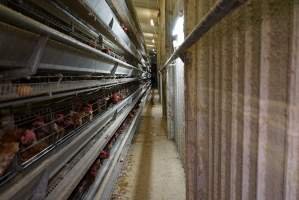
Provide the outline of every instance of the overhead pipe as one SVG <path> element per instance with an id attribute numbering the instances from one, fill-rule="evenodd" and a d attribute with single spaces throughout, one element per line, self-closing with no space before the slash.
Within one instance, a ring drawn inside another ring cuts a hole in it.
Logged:
<path id="1" fill-rule="evenodd" d="M 22 14 L 15 11 L 5 6 L 0 4 L 0 17 L 1 21 L 5 21 L 7 23 L 15 25 L 22 28 L 26 30 L 32 31 L 35 33 L 43 35 L 50 36 L 49 37 L 59 41 L 64 42 L 70 45 L 90 52 L 103 58 L 107 60 L 112 60 L 110 61 L 116 62 L 126 67 L 135 69 L 141 71 L 141 70 L 127 63 L 117 59 L 102 52 L 101 51 L 87 45 L 71 37 L 52 28 L 41 23 Z"/>
<path id="2" fill-rule="evenodd" d="M 203 37 L 205 33 L 206 33 L 214 26 L 230 13 L 235 10 L 246 2 L 248 0 L 219 0 L 215 5 L 203 18 L 199 23 L 186 38 L 182 44 L 176 49 L 170 57 L 159 71 L 160 73 L 173 61 L 177 58 L 183 55 L 186 51 L 188 49 Z"/>

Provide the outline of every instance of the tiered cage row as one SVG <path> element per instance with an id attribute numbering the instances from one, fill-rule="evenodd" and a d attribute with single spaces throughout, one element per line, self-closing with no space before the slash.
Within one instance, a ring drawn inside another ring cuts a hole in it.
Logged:
<path id="1" fill-rule="evenodd" d="M 90 123 L 97 117 L 114 105 L 120 102 L 139 88 L 138 81 L 115 86 L 110 86 L 86 93 L 82 93 L 53 100 L 35 103 L 26 106 L 8 107 L 2 109 L 2 118 L 0 147 L 12 150 L 8 159 L 2 161 L 1 170 L 1 180 L 5 180 L 8 176 L 29 166 L 36 161 L 44 156 L 64 140 L 71 136 L 79 133 L 82 128 Z"/>
<path id="2" fill-rule="evenodd" d="M 74 158 L 83 160 L 92 149 L 99 151 L 104 148 L 101 143 L 109 142 L 110 147 L 118 138 L 119 130 L 114 134 L 114 128 L 118 127 L 149 88 L 149 84 L 145 77 L 148 68 L 145 64 L 142 54 L 128 36 L 127 32 L 131 31 L 125 26 L 105 0 L 101 0 L 102 5 L 106 5 L 107 16 L 100 15 L 96 9 L 90 7 L 92 1 L 74 1 L 62 0 L 40 1 L 0 0 L 0 40 L 4 42 L 0 46 L 0 153 L 0 199 L 29 199 L 33 196 L 32 191 L 36 189 L 42 173 L 47 170 L 51 171 L 47 181 L 54 180 L 62 170 L 73 170 L 67 167 L 69 162 L 78 167 L 78 163 L 74 162 Z M 55 196 L 62 193 L 53 188 L 49 195 Z M 84 169 L 90 166 L 84 162 L 80 170 L 84 174 Z M 65 187 L 64 182 L 60 180 L 56 183 Z M 114 135 L 108 142 L 105 137 L 109 137 Z M 77 184 L 74 178 L 71 183 Z"/>

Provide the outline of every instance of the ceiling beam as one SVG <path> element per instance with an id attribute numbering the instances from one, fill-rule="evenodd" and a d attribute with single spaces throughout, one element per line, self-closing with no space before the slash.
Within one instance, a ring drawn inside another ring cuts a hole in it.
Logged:
<path id="1" fill-rule="evenodd" d="M 158 38 L 158 35 L 154 33 L 144 32 L 143 33 L 145 39 L 151 38 L 150 39 L 154 38 Z"/>
<path id="2" fill-rule="evenodd" d="M 147 43 L 154 44 L 153 41 L 154 40 L 156 42 L 155 38 L 145 38 L 145 42 Z"/>
<path id="3" fill-rule="evenodd" d="M 157 28 L 149 25 L 144 25 L 146 24 L 141 23 L 141 29 L 143 32 L 150 33 L 154 34 L 158 31 Z"/>
<path id="4" fill-rule="evenodd" d="M 158 23 L 158 18 L 159 12 L 154 11 L 149 9 L 143 9 L 137 8 L 136 11 L 139 21 L 146 21 L 144 20 L 149 21 L 151 19 L 153 19 L 155 23 Z"/>
<path id="5" fill-rule="evenodd" d="M 152 47 L 156 47 L 155 46 L 154 44 L 146 44 L 146 46 Z"/>
<path id="6" fill-rule="evenodd" d="M 133 3 L 136 6 L 134 7 L 148 8 L 154 10 L 159 10 L 158 3 L 156 0 L 152 1 L 154 0 L 134 0 Z"/>

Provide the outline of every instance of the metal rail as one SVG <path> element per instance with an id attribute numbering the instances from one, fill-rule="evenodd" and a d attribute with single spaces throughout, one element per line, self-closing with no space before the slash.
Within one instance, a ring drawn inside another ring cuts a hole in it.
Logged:
<path id="1" fill-rule="evenodd" d="M 83 89 L 97 88 L 103 86 L 115 84 L 122 84 L 139 80 L 135 78 L 124 78 L 122 79 L 111 79 L 93 80 L 89 80 L 67 81 L 63 81 L 59 82 L 59 81 L 35 83 L 15 83 L 17 84 L 10 83 L 6 83 L 0 84 L 0 105 L 2 101 L 7 101 L 26 97 L 27 98 L 45 94 L 52 97 L 52 94 L 58 93 L 66 91 L 70 91 L 74 90 L 79 91 Z M 23 86 L 30 87 L 31 91 L 28 95 L 24 96 L 20 96 L 17 89 Z"/>
<path id="2" fill-rule="evenodd" d="M 146 90 L 144 87 L 143 89 L 130 105 L 130 107 L 126 109 L 126 111 L 119 116 L 113 124 L 107 129 L 105 134 L 102 135 L 100 140 L 98 140 L 95 144 L 84 156 L 69 173 L 66 174 L 61 182 L 57 186 L 49 195 L 46 199 L 67 199 L 83 177 L 96 159 L 98 158 L 100 152 L 106 145 L 120 126 L 123 123 L 127 116 L 134 107 Z"/>
<path id="3" fill-rule="evenodd" d="M 5 6 L 0 4 L 0 16 L 1 20 L 6 22 L 6 23 L 15 25 L 22 28 L 26 30 L 32 31 L 38 34 L 45 35 L 49 36 L 51 38 L 70 45 L 87 51 L 108 60 L 118 63 L 123 66 L 134 69 L 140 71 L 142 71 L 141 70 L 127 63 L 115 58 L 85 44 L 69 36 L 54 29 L 39 22 L 28 17 L 9 8 Z"/>
<path id="4" fill-rule="evenodd" d="M 57 90 L 57 91 L 53 90 L 52 92 L 51 89 L 53 89 L 49 83 L 45 87 L 51 92 L 47 92 L 47 89 L 40 93 L 38 91 L 35 95 L 34 92 L 32 95 L 28 96 L 25 98 L 21 98 L 9 99 L 6 101 L 0 101 L 0 108 L 2 108 L 10 106 L 16 106 L 22 104 L 35 102 L 39 101 L 48 100 L 56 98 L 63 97 L 71 95 L 76 94 L 93 91 L 113 86 L 125 84 L 127 83 L 136 81 L 136 79 L 123 79 L 125 80 L 114 81 L 108 82 L 94 86 L 90 85 L 90 87 L 76 87 L 76 88 L 72 90 L 65 89 L 64 90 L 63 85 L 58 85 L 58 88 L 62 89 L 62 91 Z M 39 87 L 43 87 L 43 84 L 36 84 L 37 86 L 37 92 Z M 20 84 L 23 85 L 27 85 L 25 84 Z M 0 84 L 0 88 L 1 90 L 1 86 Z"/>
<path id="5" fill-rule="evenodd" d="M 125 156 L 129 148 L 129 146 L 136 130 L 138 122 L 139 122 L 141 113 L 140 110 L 132 122 L 123 139 L 120 144 L 118 149 L 115 153 L 114 158 L 112 158 L 109 168 L 106 169 L 106 172 L 101 183 L 97 189 L 93 194 L 93 197 L 87 197 L 86 200 L 99 199 L 104 200 L 108 200 L 111 198 L 109 198 L 113 189 L 114 184 L 117 178 L 123 164 L 123 162 L 121 162 L 121 158 L 125 158 Z"/>
<path id="6" fill-rule="evenodd" d="M 144 42 L 145 43 L 143 36 L 142 38 L 142 34 L 138 28 L 139 25 L 136 19 L 136 18 L 133 17 L 134 14 L 134 10 L 131 6 L 131 11 L 130 8 L 128 5 L 128 2 L 124 1 L 112 0 L 106 0 L 106 1 L 110 6 L 113 10 L 117 11 L 115 13 L 122 22 L 126 24 L 126 26 L 132 31 L 127 33 L 130 38 L 133 39 L 136 47 L 138 46 L 140 48 L 136 50 L 139 50 L 142 56 L 146 55 L 145 52 Z"/>
<path id="7" fill-rule="evenodd" d="M 186 38 L 182 44 L 177 48 L 159 71 L 160 73 L 173 61 L 177 58 L 183 56 L 187 49 L 188 49 L 203 37 L 204 34 L 208 32 L 211 28 L 219 22 L 225 17 L 233 11 L 235 10 L 246 2 L 248 0 L 219 0 L 215 5 L 209 12 L 208 14 L 203 17 L 203 18 L 199 23 Z"/>
<path id="8" fill-rule="evenodd" d="M 94 196 L 97 191 L 99 187 L 99 186 L 105 177 L 106 174 L 110 167 L 111 167 L 113 160 L 118 159 L 117 154 L 117 152 L 122 150 L 121 145 L 122 142 L 127 135 L 128 134 L 124 132 L 129 130 L 125 130 L 119 137 L 116 143 L 115 143 L 110 151 L 110 155 L 108 159 L 105 159 L 103 163 L 97 173 L 97 176 L 93 184 L 89 187 L 87 192 L 84 194 L 82 199 L 89 200 L 95 199 L 94 198 Z"/>
<path id="9" fill-rule="evenodd" d="M 89 24 L 94 24 L 94 27 L 99 26 L 99 30 L 102 29 L 101 32 L 113 41 L 117 43 L 121 48 L 131 55 L 140 63 L 140 57 L 135 46 L 129 39 L 127 35 L 123 29 L 115 14 L 108 5 L 105 0 L 97 0 L 79 1 L 61 0 L 69 9 L 74 10 L 78 13 L 80 13 L 80 17 L 85 18 L 90 18 L 84 21 L 94 21 Z"/>
<path id="10" fill-rule="evenodd" d="M 125 159 L 119 159 L 120 157 L 125 158 L 126 156 L 126 152 L 128 149 L 132 139 L 137 127 L 137 125 L 140 119 L 141 114 L 147 99 L 150 90 L 148 90 L 144 96 L 142 98 L 140 106 L 135 116 L 132 120 L 130 126 L 126 128 L 125 133 L 121 135 L 119 140 L 127 141 L 125 146 L 119 144 L 124 142 L 119 141 L 116 145 L 117 147 L 113 147 L 113 149 L 111 153 L 111 157 L 107 160 L 104 163 L 99 170 L 96 177 L 95 181 L 90 187 L 86 193 L 83 199 L 87 200 L 91 200 L 94 199 L 96 194 L 100 187 L 104 187 L 109 188 L 107 192 L 108 194 L 112 190 L 113 186 L 109 185 L 104 185 L 102 184 L 103 180 L 107 178 L 106 176 L 111 167 L 113 171 L 114 167 L 115 169 L 115 164 L 113 165 L 111 164 L 115 161 L 112 160 L 117 160 L 119 165 L 124 163 L 121 161 Z M 117 152 L 121 152 L 122 156 L 117 156 Z M 115 171 L 116 175 L 118 176 L 119 172 Z M 122 147 L 120 149 L 119 146 L 120 146 Z"/>
<path id="11" fill-rule="evenodd" d="M 114 186 L 121 171 L 123 165 L 124 165 L 127 153 L 129 149 L 130 145 L 131 142 L 140 122 L 141 118 L 142 111 L 148 98 L 150 89 L 148 91 L 145 95 L 141 101 L 141 103 L 140 108 L 136 114 L 127 130 L 126 136 L 125 137 L 122 142 L 121 146 L 117 151 L 115 156 L 116 157 L 112 159 L 110 166 L 105 175 L 102 179 L 104 179 L 99 183 L 97 188 L 94 184 L 94 187 L 88 193 L 88 195 L 83 199 L 87 200 L 98 199 L 104 200 L 108 200 L 111 199 L 112 191 L 113 193 Z"/>
<path id="12" fill-rule="evenodd" d="M 3 186 L 0 191 L 0 199 L 26 199 L 30 196 L 32 191 L 36 186 L 37 183 L 40 179 L 41 175 L 47 170 L 49 174 L 49 178 L 53 177 L 56 173 L 94 137 L 102 127 L 106 125 L 108 121 L 112 119 L 115 113 L 118 112 L 127 105 L 132 105 L 126 109 L 124 113 L 120 113 L 121 117 L 125 113 L 129 113 L 128 109 L 130 109 L 137 101 L 145 90 L 147 86 L 143 86 L 136 91 L 123 101 L 115 106 L 111 109 L 106 112 L 87 127 L 81 131 L 80 135 L 79 133 L 73 135 L 78 135 L 62 143 L 57 143 L 58 146 L 52 151 L 50 155 L 46 158 L 37 163 L 33 166 L 23 171 L 18 175 L 11 181 Z M 107 133 L 103 133 L 103 140 L 107 141 L 106 140 Z M 115 127 L 114 125 L 120 121 L 118 120 L 111 126 Z M 132 103 L 132 98 L 136 99 Z"/>

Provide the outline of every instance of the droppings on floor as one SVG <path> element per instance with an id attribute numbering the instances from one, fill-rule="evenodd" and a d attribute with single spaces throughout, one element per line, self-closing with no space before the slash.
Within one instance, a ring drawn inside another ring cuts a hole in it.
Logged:
<path id="1" fill-rule="evenodd" d="M 133 141 L 133 143 L 129 151 L 125 166 L 121 173 L 112 196 L 112 200 L 185 200 L 185 177 L 183 168 L 175 145 L 173 141 L 167 139 L 165 118 L 164 120 L 162 116 L 162 108 L 158 101 L 158 97 L 155 93 L 155 99 L 148 104 L 143 112 L 140 127 Z"/>

